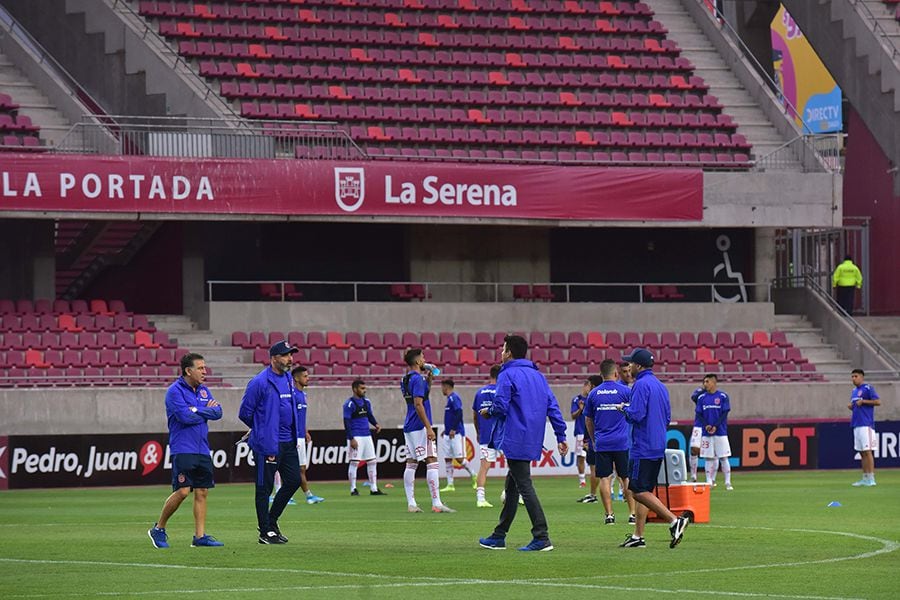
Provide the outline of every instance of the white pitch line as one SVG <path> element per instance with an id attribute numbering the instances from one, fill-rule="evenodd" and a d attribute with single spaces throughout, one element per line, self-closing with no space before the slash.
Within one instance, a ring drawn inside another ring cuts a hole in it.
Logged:
<path id="1" fill-rule="evenodd" d="M 832 563 L 869 558 L 883 554 L 891 553 L 900 549 L 900 543 L 871 536 L 846 532 L 794 528 L 788 529 L 765 527 L 739 526 L 719 526 L 711 525 L 705 527 L 727 529 L 751 529 L 755 530 L 836 535 L 855 538 L 882 544 L 882 548 L 867 552 L 844 557 L 836 557 L 821 559 L 752 565 L 696 569 L 674 572 L 669 571 L 650 573 L 641 573 L 645 576 L 670 575 L 686 575 L 772 568 L 781 568 Z M 602 575 L 574 577 L 568 579 L 575 580 L 586 579 L 597 580 L 621 578 L 631 576 L 627 574 L 609 574 Z M 538 581 L 557 582 L 561 579 L 545 579 L 535 580 Z"/>
<path id="2" fill-rule="evenodd" d="M 108 597 L 166 595 L 211 593 L 222 594 L 230 593 L 241 594 L 257 592 L 317 591 L 351 589 L 360 589 L 414 587 L 434 587 L 452 585 L 492 585 L 531 586 L 570 588 L 589 590 L 598 590 L 632 592 L 645 592 L 671 594 L 688 594 L 709 595 L 719 597 L 777 598 L 787 600 L 866 600 L 861 598 L 832 596 L 786 595 L 763 593 L 704 590 L 670 589 L 589 584 L 538 582 L 523 580 L 500 581 L 492 580 L 469 579 L 465 580 L 446 580 L 439 582 L 404 582 L 377 584 L 354 584 L 334 585 L 237 588 L 157 590 L 137 592 L 98 592 L 82 593 L 13 595 L 8 598 L 27 598 L 103 596 Z"/>
<path id="3" fill-rule="evenodd" d="M 217 590 L 223 593 L 240 593 L 248 591 L 278 591 L 384 587 L 421 587 L 457 584 L 464 585 L 519 585 L 568 588 L 666 593 L 690 593 L 738 597 L 773 597 L 797 600 L 856 600 L 851 598 L 798 595 L 777 595 L 761 593 L 649 588 L 641 588 L 584 583 L 574 583 L 573 579 L 590 580 L 634 576 L 634 574 L 589 576 L 565 579 L 510 580 L 503 581 L 474 579 L 456 580 L 431 577 L 414 577 L 364 573 L 348 573 L 299 569 L 241 567 L 222 567 L 150 563 L 120 563 L 100 561 L 1 558 L 0 562 L 26 564 L 62 564 L 112 567 L 177 569 L 200 571 L 221 571 L 230 572 L 241 571 L 302 574 L 323 576 L 356 577 L 375 579 L 405 579 L 409 581 L 379 584 L 353 584 L 341 586 L 299 586 L 280 588 L 240 588 Z M 767 527 L 735 526 L 707 526 L 712 528 L 735 529 L 749 529 L 837 535 L 881 543 L 880 549 L 850 556 L 815 560 L 690 570 L 673 572 L 642 573 L 641 576 L 666 575 L 685 575 L 701 573 L 715 573 L 739 570 L 788 567 L 839 562 L 871 557 L 895 551 L 900 547 L 900 543 L 871 536 L 846 532 L 804 529 L 779 529 Z M 89 594 L 67 594 L 76 597 L 96 595 L 112 596 L 169 594 L 173 591 L 158 591 L 142 592 L 93 592 Z M 179 590 L 185 593 L 202 593 L 216 590 Z M 51 595 L 19 595 L 18 597 L 47 597 Z"/>

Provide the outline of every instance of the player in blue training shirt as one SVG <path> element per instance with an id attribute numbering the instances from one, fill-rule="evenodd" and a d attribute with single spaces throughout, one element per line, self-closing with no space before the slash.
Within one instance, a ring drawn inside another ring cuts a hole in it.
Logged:
<path id="1" fill-rule="evenodd" d="M 731 473 L 729 458 L 731 454 L 730 444 L 727 434 L 727 418 L 730 411 L 730 400 L 727 394 L 717 389 L 717 375 L 708 373 L 703 380 L 704 393 L 699 395 L 696 402 L 696 416 L 702 429 L 701 450 L 700 456 L 705 459 L 705 469 L 707 482 L 714 486 L 718 464 L 720 464 L 725 478 L 725 484 L 726 490 L 732 490 Z"/>
<path id="2" fill-rule="evenodd" d="M 490 368 L 489 383 L 478 390 L 475 395 L 473 403 L 473 421 L 479 446 L 480 465 L 476 481 L 476 507 L 481 508 L 490 508 L 494 507 L 485 498 L 485 486 L 487 474 L 491 464 L 497 460 L 497 450 L 489 447 L 494 421 L 494 417 L 481 415 L 481 411 L 490 409 L 493 404 L 496 393 L 496 382 L 500 369 L 500 365 L 495 365 Z"/>
<path id="3" fill-rule="evenodd" d="M 352 383 L 351 387 L 353 394 L 343 405 L 343 420 L 348 443 L 348 455 L 349 459 L 348 476 L 350 484 L 350 496 L 359 496 L 356 484 L 359 461 L 365 461 L 369 480 L 370 495 L 386 495 L 377 488 L 377 457 L 372 436 L 372 428 L 377 434 L 382 430 L 372 410 L 371 401 L 365 396 L 366 386 L 364 380 L 356 378 Z"/>
<path id="4" fill-rule="evenodd" d="M 214 487 L 213 468 L 208 440 L 208 421 L 222 419 L 222 409 L 204 384 L 207 371 L 203 357 L 195 353 L 188 353 L 180 361 L 181 376 L 166 390 L 165 402 L 169 432 L 169 445 L 172 458 L 172 494 L 166 499 L 158 522 L 147 532 L 155 548 L 168 548 L 166 526 L 168 521 L 191 492 L 195 493 L 193 510 L 195 525 L 195 532 L 191 545 L 195 547 L 215 547 L 224 545 L 205 532 L 208 489 Z"/>
<path id="5" fill-rule="evenodd" d="M 419 462 L 426 462 L 426 478 L 432 501 L 432 513 L 451 513 L 456 511 L 444 505 L 441 500 L 439 486 L 439 466 L 437 462 L 436 435 L 432 427 L 429 390 L 434 371 L 426 366 L 423 350 L 417 348 L 405 351 L 404 360 L 410 370 L 401 381 L 400 388 L 407 405 L 407 412 L 404 424 L 404 434 L 408 456 L 404 476 L 404 486 L 408 503 L 408 512 L 422 512 L 416 502 L 414 492 L 415 473 Z"/>
<path id="6" fill-rule="evenodd" d="M 463 416 L 462 400 L 454 391 L 455 384 L 453 380 L 448 378 L 441 382 L 442 393 L 446 397 L 445 416 L 445 426 L 441 438 L 440 454 L 444 456 L 447 481 L 447 485 L 440 491 L 455 491 L 454 480 L 454 468 L 453 463 L 454 459 L 460 464 L 460 468 L 466 470 L 472 480 L 473 489 L 477 488 L 477 477 L 471 470 L 466 459 L 465 446 L 466 437 Z"/>
<path id="7" fill-rule="evenodd" d="M 700 396 L 706 393 L 705 378 L 703 382 L 691 395 L 691 399 L 695 406 L 694 422 L 689 444 L 690 450 L 689 461 L 692 481 L 696 482 L 703 435 L 703 425 L 701 419 L 701 415 L 697 412 L 696 407 Z"/>
<path id="8" fill-rule="evenodd" d="M 876 485 L 874 473 L 874 456 L 873 452 L 877 446 L 877 438 L 874 427 L 874 408 L 880 405 L 879 396 L 871 385 L 864 383 L 865 372 L 861 369 L 854 369 L 851 373 L 851 378 L 854 388 L 848 408 L 851 412 L 851 425 L 854 437 L 854 448 L 860 455 L 861 465 L 863 474 L 862 479 L 852 484 L 856 487 L 870 487 Z"/>
<path id="9" fill-rule="evenodd" d="M 631 363 L 631 371 L 635 378 L 632 391 L 630 404 L 618 403 L 617 409 L 623 411 L 627 420 L 632 426 L 632 440 L 629 465 L 629 488 L 637 503 L 635 530 L 619 547 L 636 548 L 647 546 L 643 534 L 648 514 L 651 510 L 662 519 L 669 522 L 670 548 L 675 548 L 681 541 L 689 520 L 683 516 L 676 517 L 653 492 L 657 484 L 659 470 L 665 455 L 668 425 L 671 418 L 671 409 L 668 390 L 655 376 L 652 371 L 654 360 L 652 353 L 640 347 L 622 359 Z"/>
<path id="10" fill-rule="evenodd" d="M 586 484 L 585 464 L 587 454 L 585 446 L 585 425 L 584 404 L 587 396 L 590 391 L 592 386 L 585 382 L 580 393 L 571 399 L 570 415 L 573 420 L 573 434 L 575 438 L 574 450 L 576 457 L 576 463 L 580 488 L 584 488 Z M 593 502 L 596 502 L 596 497 L 591 493 L 578 501 L 585 502 L 589 498 L 593 497 Z"/>
<path id="11" fill-rule="evenodd" d="M 300 488 L 304 492 L 307 504 L 311 505 L 324 502 L 324 498 L 315 495 L 310 490 L 306 474 L 309 461 L 308 449 L 312 442 L 312 438 L 307 427 L 308 399 L 305 389 L 309 382 L 309 372 L 306 366 L 297 366 L 292 369 L 291 373 L 294 383 L 293 393 L 297 408 L 298 419 L 297 424 L 297 446 L 300 468 Z M 274 498 L 281 486 L 281 475 L 276 471 L 273 494 L 270 498 L 271 502 Z M 288 504 L 295 505 L 296 501 L 292 498 Z"/>
<path id="12" fill-rule="evenodd" d="M 617 405 L 630 403 L 631 389 L 616 381 L 617 369 L 616 361 L 606 358 L 600 365 L 600 381 L 589 393 L 585 404 L 586 428 L 594 448 L 596 476 L 600 479 L 600 494 L 606 513 L 605 524 L 615 524 L 615 517 L 612 504 L 612 478 L 614 471 L 622 474 L 622 486 L 627 489 L 625 494 L 629 509 L 631 523 L 636 522 L 634 500 L 627 490 L 628 454 L 630 443 L 629 427 L 623 413 L 617 410 Z"/>

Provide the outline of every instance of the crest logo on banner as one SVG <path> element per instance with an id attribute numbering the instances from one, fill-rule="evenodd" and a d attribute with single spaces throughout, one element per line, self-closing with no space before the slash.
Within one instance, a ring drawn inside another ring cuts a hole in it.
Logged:
<path id="1" fill-rule="evenodd" d="M 350 168 L 334 167 L 335 193 L 335 198 L 338 205 L 341 209 L 347 212 L 353 212 L 360 208 L 363 203 L 365 196 L 365 170 L 362 168 Z"/>

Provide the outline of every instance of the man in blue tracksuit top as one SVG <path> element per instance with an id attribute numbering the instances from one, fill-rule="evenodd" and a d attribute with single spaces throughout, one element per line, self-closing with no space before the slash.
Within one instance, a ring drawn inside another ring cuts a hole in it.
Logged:
<path id="1" fill-rule="evenodd" d="M 173 477 L 172 481 L 173 493 L 167 498 L 158 522 L 147 532 L 155 548 L 168 548 L 166 528 L 167 522 L 192 490 L 194 493 L 194 507 L 195 533 L 191 545 L 195 547 L 213 547 L 224 545 L 205 533 L 205 524 L 208 489 L 214 487 L 213 468 L 208 441 L 208 421 L 222 419 L 222 409 L 205 385 L 206 371 L 205 361 L 201 355 L 191 352 L 180 360 L 181 377 L 167 389 L 165 401 L 169 432 L 169 445 L 172 458 Z"/>
<path id="2" fill-rule="evenodd" d="M 517 335 L 507 335 L 504 340 L 501 356 L 503 364 L 498 376 L 495 398 L 491 406 L 481 410 L 483 416 L 496 418 L 489 446 L 503 451 L 508 463 L 508 471 L 505 484 L 505 498 L 499 522 L 490 536 L 479 540 L 480 546 L 490 549 L 506 549 L 505 537 L 516 515 L 520 494 L 523 499 L 532 524 L 532 541 L 518 550 L 525 551 L 548 551 L 553 549 L 548 532 L 547 522 L 531 479 L 531 462 L 541 458 L 546 422 L 549 418 L 557 439 L 559 454 L 567 454 L 566 427 L 557 401 L 544 377 L 533 362 L 525 358 L 528 347 L 525 339 Z"/>
<path id="3" fill-rule="evenodd" d="M 671 537 L 670 548 L 674 548 L 681 540 L 689 519 L 685 517 L 677 517 L 654 495 L 653 490 L 657 484 L 659 470 L 664 459 L 667 439 L 667 430 L 671 415 L 671 410 L 668 391 L 652 372 L 654 357 L 649 350 L 638 348 L 622 359 L 630 363 L 635 380 L 632 388 L 630 404 L 618 403 L 617 409 L 624 412 L 627 421 L 633 426 L 629 468 L 629 488 L 637 502 L 635 531 L 619 546 L 629 548 L 646 546 L 643 534 L 649 509 L 670 523 L 669 529 Z"/>
<path id="4" fill-rule="evenodd" d="M 300 419 L 294 399 L 291 371 L 294 353 L 299 350 L 282 340 L 270 348 L 270 366 L 263 370 L 250 381 L 243 396 L 239 411 L 239 419 L 251 428 L 248 443 L 253 451 L 256 473 L 255 505 L 258 522 L 260 544 L 283 544 L 289 540 L 279 532 L 277 521 L 291 498 L 300 486 L 300 469 L 297 443 Z M 269 509 L 269 496 L 273 488 L 276 471 L 281 475 L 282 484 Z"/>

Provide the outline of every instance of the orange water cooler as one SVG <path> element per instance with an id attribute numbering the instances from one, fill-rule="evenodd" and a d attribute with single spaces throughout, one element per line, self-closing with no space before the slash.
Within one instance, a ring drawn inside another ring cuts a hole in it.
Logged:
<path id="1" fill-rule="evenodd" d="M 710 519 L 710 497 L 711 485 L 705 483 L 687 482 L 687 468 L 684 452 L 679 449 L 667 449 L 664 463 L 660 470 L 657 485 L 654 491 L 655 495 L 677 516 L 686 513 L 692 522 L 701 523 L 708 523 Z M 659 520 L 658 516 L 651 511 L 648 515 L 649 520 Z"/>

